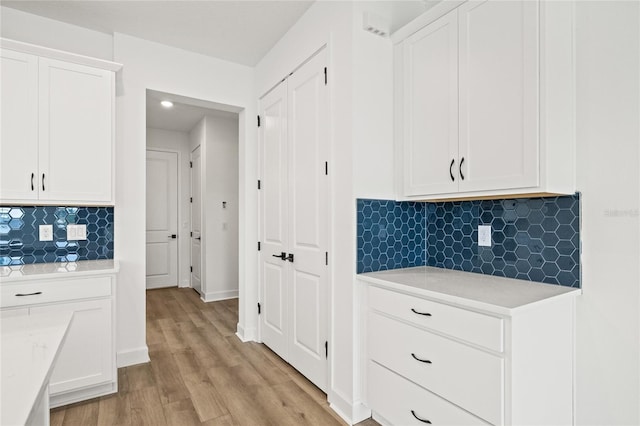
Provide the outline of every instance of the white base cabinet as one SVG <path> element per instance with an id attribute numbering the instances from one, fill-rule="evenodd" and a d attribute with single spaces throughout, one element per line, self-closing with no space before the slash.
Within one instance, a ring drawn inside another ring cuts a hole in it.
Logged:
<path id="1" fill-rule="evenodd" d="M 75 313 L 51 376 L 49 390 L 51 408 L 99 396 L 117 392 L 117 379 L 115 337 L 115 274 L 79 278 L 37 279 L 12 283 L 3 283 L 1 287 L 1 317 L 19 315 L 63 312 L 67 311 Z"/>
<path id="2" fill-rule="evenodd" d="M 474 283 L 476 274 L 454 272 L 449 295 L 427 290 L 431 279 L 428 272 L 409 279 L 410 285 L 384 284 L 377 280 L 362 279 L 365 283 L 362 293 L 362 367 L 364 400 L 376 420 L 385 425 L 422 425 L 426 424 L 461 425 L 573 425 L 574 344 L 575 290 L 535 283 L 519 284 L 514 280 L 479 277 L 484 282 Z M 508 308 L 493 306 L 478 298 L 488 299 L 482 286 L 488 283 L 487 292 L 495 292 L 495 300 L 499 303 L 512 295 L 516 298 L 527 292 L 540 290 L 539 300 Z M 433 280 L 434 286 L 442 288 L 444 282 L 441 277 Z M 464 278 L 469 275 L 468 290 L 464 285 Z M 465 292 L 473 295 L 465 300 Z"/>

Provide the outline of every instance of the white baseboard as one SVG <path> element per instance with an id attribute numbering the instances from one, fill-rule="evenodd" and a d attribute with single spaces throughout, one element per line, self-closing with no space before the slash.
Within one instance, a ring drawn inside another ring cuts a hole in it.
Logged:
<path id="1" fill-rule="evenodd" d="M 337 392 L 330 392 L 329 403 L 330 408 L 336 412 L 342 419 L 350 425 L 354 425 L 362 421 L 371 417 L 371 410 L 362 403 L 363 402 L 358 401 L 352 404 L 349 402 Z"/>
<path id="2" fill-rule="evenodd" d="M 116 356 L 116 364 L 118 368 L 125 367 L 133 365 L 146 363 L 150 361 L 148 351 L 148 347 L 144 345 L 144 347 L 128 350 L 118 352 Z"/>
<path id="3" fill-rule="evenodd" d="M 230 290 L 226 291 L 212 292 L 202 294 L 201 299 L 205 302 L 212 302 L 230 299 L 237 298 L 239 293 L 238 290 Z"/>
<path id="4" fill-rule="evenodd" d="M 115 381 L 95 386 L 91 386 L 77 390 L 56 394 L 50 396 L 50 407 L 53 408 L 74 403 L 115 393 L 118 392 L 117 381 Z"/>
<path id="5" fill-rule="evenodd" d="M 237 327 L 237 329 L 236 336 L 243 342 L 257 341 L 257 331 L 255 327 L 243 328 L 238 322 Z"/>

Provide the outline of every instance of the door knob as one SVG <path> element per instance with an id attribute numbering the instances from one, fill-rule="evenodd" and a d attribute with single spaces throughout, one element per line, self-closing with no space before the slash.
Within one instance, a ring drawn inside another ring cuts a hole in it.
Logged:
<path id="1" fill-rule="evenodd" d="M 286 257 L 286 261 L 287 259 L 288 261 L 293 263 L 294 261 L 294 255 L 295 254 L 291 253 Z"/>
<path id="2" fill-rule="evenodd" d="M 286 261 L 286 253 L 284 252 L 280 252 L 282 253 L 278 255 L 274 254 L 271 256 L 274 257 L 279 258 L 284 261 L 285 259 Z"/>
<path id="3" fill-rule="evenodd" d="M 171 234 L 173 235 L 169 235 L 168 238 L 171 239 L 177 239 L 177 234 Z"/>

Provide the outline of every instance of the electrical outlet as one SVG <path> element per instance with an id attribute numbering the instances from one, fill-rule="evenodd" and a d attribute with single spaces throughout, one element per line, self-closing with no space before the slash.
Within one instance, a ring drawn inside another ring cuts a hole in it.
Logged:
<path id="1" fill-rule="evenodd" d="M 53 241 L 53 227 L 50 223 L 49 225 L 39 225 L 39 241 Z"/>
<path id="2" fill-rule="evenodd" d="M 69 224 L 67 227 L 67 241 L 73 241 L 86 240 L 86 225 L 82 225 Z"/>
<path id="3" fill-rule="evenodd" d="M 491 226 L 489 225 L 479 225 L 478 228 L 478 245 L 481 246 L 490 247 L 491 245 Z"/>

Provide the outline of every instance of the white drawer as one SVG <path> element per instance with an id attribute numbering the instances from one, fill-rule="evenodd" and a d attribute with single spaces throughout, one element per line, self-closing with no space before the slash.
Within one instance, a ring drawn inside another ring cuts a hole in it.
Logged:
<path id="1" fill-rule="evenodd" d="M 502 358 L 454 341 L 370 311 L 368 321 L 369 326 L 368 353 L 370 358 L 436 394 L 493 424 L 503 424 L 503 390 L 504 362 Z"/>
<path id="2" fill-rule="evenodd" d="M 56 302 L 110 296 L 112 292 L 111 285 L 111 277 L 89 277 L 83 278 L 65 280 L 45 281 L 35 281 L 23 282 L 12 284 L 3 284 L 0 288 L 0 307 L 3 308 L 32 305 Z"/>
<path id="3" fill-rule="evenodd" d="M 483 314 L 416 297 L 403 294 L 373 286 L 369 286 L 369 306 L 374 309 L 411 322 L 493 350 L 503 352 L 503 319 Z"/>
<path id="4" fill-rule="evenodd" d="M 369 391 L 368 400 L 370 407 L 374 413 L 382 417 L 392 425 L 405 426 L 424 426 L 427 421 L 434 425 L 488 425 L 484 421 L 403 378 L 370 360 L 368 366 Z"/>

